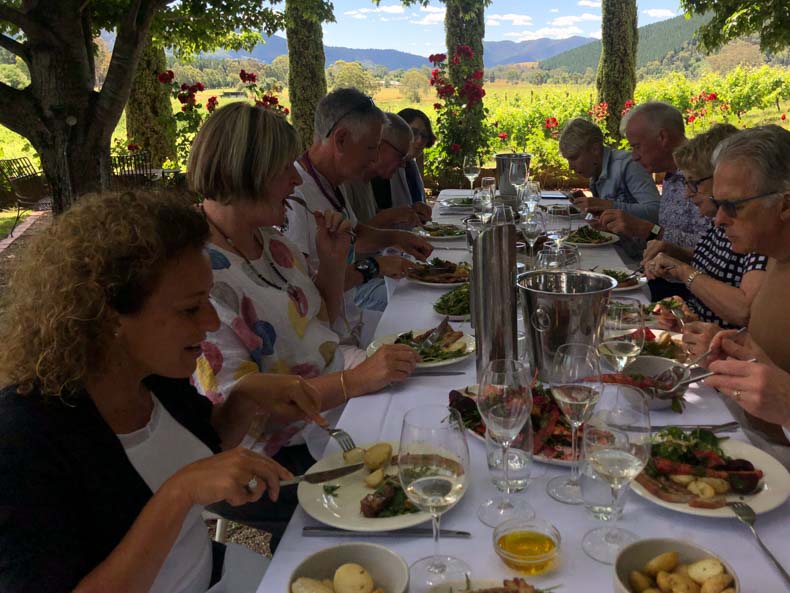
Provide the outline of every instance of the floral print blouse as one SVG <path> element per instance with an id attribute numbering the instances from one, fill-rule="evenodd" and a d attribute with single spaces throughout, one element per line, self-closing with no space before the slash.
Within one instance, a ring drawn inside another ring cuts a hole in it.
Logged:
<path id="1" fill-rule="evenodd" d="M 214 402 L 223 400 L 235 382 L 249 373 L 260 372 L 293 374 L 308 378 L 343 369 L 343 356 L 337 349 L 338 337 L 329 326 L 327 310 L 319 291 L 313 282 L 305 259 L 296 247 L 275 229 L 266 228 L 259 230 L 263 246 L 262 256 L 249 264 L 237 254 L 214 245 L 208 247 L 215 282 L 210 295 L 221 322 L 220 330 L 207 335 L 193 380 L 198 390 Z"/>

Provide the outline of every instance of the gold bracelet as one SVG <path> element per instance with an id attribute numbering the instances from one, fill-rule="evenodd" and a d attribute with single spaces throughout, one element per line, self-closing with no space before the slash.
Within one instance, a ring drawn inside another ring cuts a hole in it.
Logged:
<path id="1" fill-rule="evenodd" d="M 347 403 L 349 399 L 347 390 L 344 378 L 344 372 L 346 371 L 341 371 L 340 376 L 340 381 L 343 393 L 344 401 L 344 403 Z"/>

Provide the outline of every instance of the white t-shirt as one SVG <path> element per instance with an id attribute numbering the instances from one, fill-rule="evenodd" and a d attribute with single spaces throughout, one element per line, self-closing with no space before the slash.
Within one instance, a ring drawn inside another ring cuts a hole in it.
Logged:
<path id="1" fill-rule="evenodd" d="M 320 185 L 297 160 L 295 166 L 302 179 L 303 183 L 295 188 L 293 193 L 304 200 L 309 208 L 310 212 L 300 205 L 294 203 L 287 215 L 287 228 L 284 234 L 306 257 L 311 270 L 318 270 L 320 264 L 316 244 L 316 221 L 311 212 L 317 210 L 321 212 L 335 208 L 325 194 L 333 195 L 334 191 L 330 182 L 315 170 Z M 341 343 L 358 345 L 362 321 L 362 312 L 354 302 L 356 290 L 352 289 L 345 292 L 345 315 L 340 317 L 333 323 L 332 328 L 341 338 Z M 358 222 L 354 211 L 344 196 L 345 206 L 341 213 L 351 222 L 352 228 L 356 226 Z M 354 263 L 353 246 L 347 263 Z"/>
<path id="2" fill-rule="evenodd" d="M 152 397 L 154 405 L 150 420 L 146 426 L 131 433 L 117 435 L 132 465 L 152 491 L 156 492 L 166 480 L 183 467 L 193 462 L 213 455 L 212 451 L 201 441 L 173 418 L 156 397 Z M 212 548 L 206 527 L 201 516 L 203 507 L 194 506 L 187 515 L 174 545 L 164 562 L 151 588 L 149 593 L 205 593 L 209 587 L 212 569 Z"/>

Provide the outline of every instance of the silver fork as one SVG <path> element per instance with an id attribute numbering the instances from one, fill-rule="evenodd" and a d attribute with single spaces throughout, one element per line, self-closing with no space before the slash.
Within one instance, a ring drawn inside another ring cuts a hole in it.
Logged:
<path id="1" fill-rule="evenodd" d="M 790 586 L 790 575 L 782 566 L 762 541 L 755 529 L 754 524 L 756 517 L 754 510 L 748 504 L 741 502 L 727 502 L 728 506 L 732 509 L 739 520 L 750 528 L 757 542 L 763 551 L 773 563 L 783 577 L 786 583 Z"/>
<path id="2" fill-rule="evenodd" d="M 313 212 L 302 197 L 291 195 L 286 198 L 288 200 L 298 204 L 310 213 L 313 214 Z M 346 232 L 352 239 L 356 240 L 356 233 L 352 230 L 347 230 Z"/>
<path id="3" fill-rule="evenodd" d="M 351 436 L 343 429 L 324 427 L 324 430 L 339 443 L 344 452 L 357 448 Z"/>

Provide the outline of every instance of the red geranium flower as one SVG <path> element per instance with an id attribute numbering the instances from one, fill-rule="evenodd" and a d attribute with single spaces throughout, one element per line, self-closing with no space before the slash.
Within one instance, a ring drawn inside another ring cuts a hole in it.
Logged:
<path id="1" fill-rule="evenodd" d="M 713 92 L 707 95 L 707 100 L 709 101 L 713 101 L 717 99 L 717 94 Z"/>
<path id="2" fill-rule="evenodd" d="M 503 141 L 507 139 L 508 135 L 506 132 L 501 132 L 498 134 L 498 138 Z"/>
<path id="3" fill-rule="evenodd" d="M 559 123 L 556 117 L 550 117 L 546 118 L 545 125 L 546 128 L 549 129 L 558 127 Z"/>
<path id="4" fill-rule="evenodd" d="M 466 45 L 458 45 L 456 48 L 456 56 L 460 56 L 472 59 L 474 57 L 474 53 L 470 46 Z"/>
<path id="5" fill-rule="evenodd" d="M 437 53 L 439 54 L 431 54 L 428 58 L 430 62 L 434 64 L 438 64 L 445 61 L 447 57 L 446 54 L 442 53 Z"/>
<path id="6" fill-rule="evenodd" d="M 784 121 L 786 120 L 786 113 L 782 113 L 782 115 L 780 117 L 781 120 Z"/>
<path id="7" fill-rule="evenodd" d="M 207 101 L 206 108 L 209 113 L 213 112 L 217 107 L 218 105 L 218 100 L 216 96 L 211 96 Z"/>
<path id="8" fill-rule="evenodd" d="M 140 150 L 140 146 L 136 144 L 132 143 L 129 143 L 127 147 L 128 151 L 132 152 Z"/>
<path id="9" fill-rule="evenodd" d="M 174 78 L 174 74 L 172 70 L 168 70 L 158 74 L 157 78 L 159 82 L 165 84 L 169 84 L 173 82 Z"/>
<path id="10" fill-rule="evenodd" d="M 482 79 L 484 74 L 482 70 L 475 70 L 472 75 L 475 80 L 479 80 Z"/>
<path id="11" fill-rule="evenodd" d="M 435 110 L 439 110 L 442 108 L 442 104 L 440 103 L 434 103 L 433 106 Z"/>
<path id="12" fill-rule="evenodd" d="M 461 149 L 461 145 L 457 143 L 453 143 L 450 148 L 454 152 L 459 152 Z"/>
<path id="13" fill-rule="evenodd" d="M 460 62 L 458 55 L 457 55 L 452 58 L 452 60 L 453 64 L 457 65 L 461 63 Z"/>

